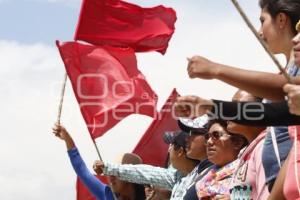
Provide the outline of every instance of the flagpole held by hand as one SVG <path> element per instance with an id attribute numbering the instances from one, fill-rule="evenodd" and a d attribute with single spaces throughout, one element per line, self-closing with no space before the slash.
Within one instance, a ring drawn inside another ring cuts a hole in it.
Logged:
<path id="1" fill-rule="evenodd" d="M 100 154 L 100 151 L 99 150 L 96 142 L 95 139 L 92 139 L 97 152 L 99 159 L 99 160 L 103 162 L 103 160 Z"/>
<path id="2" fill-rule="evenodd" d="M 63 102 L 64 98 L 65 90 L 67 79 L 67 73 L 65 73 L 63 82 L 61 92 L 59 107 L 58 109 L 57 124 L 60 124 L 60 120 L 62 111 Z M 93 143 L 96 149 L 96 151 L 100 160 L 103 161 L 102 158 L 100 154 L 100 152 L 97 146 L 96 141 L 92 138 Z"/>
<path id="3" fill-rule="evenodd" d="M 58 110 L 57 123 L 60 124 L 60 120 L 62 111 L 63 102 L 65 90 L 67 79 L 67 73 L 65 73 L 63 82 L 61 92 L 60 101 Z"/>
<path id="4" fill-rule="evenodd" d="M 271 53 L 266 44 L 262 39 L 259 34 L 256 30 L 239 4 L 237 0 L 231 0 L 233 4 L 245 22 L 250 29 L 258 40 L 265 50 L 269 55 L 279 70 L 284 76 L 288 82 L 289 83 L 291 83 L 292 82 L 289 76 L 274 55 Z"/>

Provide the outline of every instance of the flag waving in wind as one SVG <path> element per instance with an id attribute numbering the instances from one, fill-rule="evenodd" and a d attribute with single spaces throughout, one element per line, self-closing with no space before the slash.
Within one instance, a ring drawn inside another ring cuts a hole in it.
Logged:
<path id="1" fill-rule="evenodd" d="M 163 54 L 165 53 L 168 46 L 168 43 L 175 29 L 174 25 L 176 21 L 176 12 L 171 8 L 166 8 L 163 6 L 159 6 L 151 8 L 143 8 L 133 4 L 118 0 L 83 0 L 81 11 L 75 35 L 75 40 L 80 40 L 88 42 L 95 45 L 108 45 L 120 47 L 131 47 L 136 52 L 157 51 Z"/>
<path id="2" fill-rule="evenodd" d="M 66 68 L 67 73 L 71 81 L 74 92 L 87 125 L 92 138 L 94 139 L 102 135 L 125 117 L 133 113 L 141 114 L 153 117 L 156 115 L 156 108 L 157 96 L 148 84 L 143 75 L 137 68 L 137 63 L 134 51 L 129 48 L 99 47 L 73 42 L 62 43 L 57 42 L 58 47 Z"/>
<path id="3" fill-rule="evenodd" d="M 153 121 L 134 149 L 133 152 L 139 155 L 142 159 L 144 164 L 148 164 L 156 166 L 164 166 L 166 162 L 168 151 L 168 146 L 163 140 L 163 136 L 166 131 L 175 131 L 179 130 L 178 124 L 173 112 L 172 111 L 173 105 L 178 95 L 177 91 L 174 89 L 165 103 L 162 108 L 158 116 Z"/>

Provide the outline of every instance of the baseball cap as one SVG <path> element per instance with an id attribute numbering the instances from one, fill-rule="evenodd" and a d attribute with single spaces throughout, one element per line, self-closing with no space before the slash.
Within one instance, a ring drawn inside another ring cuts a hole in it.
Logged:
<path id="1" fill-rule="evenodd" d="M 185 149 L 187 145 L 187 138 L 189 135 L 189 134 L 183 131 L 177 131 L 173 132 L 165 132 L 164 136 L 163 137 L 165 143 L 168 144 L 173 144 L 184 148 Z"/>

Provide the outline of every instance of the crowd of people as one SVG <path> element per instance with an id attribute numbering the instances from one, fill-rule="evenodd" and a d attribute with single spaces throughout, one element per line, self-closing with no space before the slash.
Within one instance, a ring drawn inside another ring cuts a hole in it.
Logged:
<path id="1" fill-rule="evenodd" d="M 205 99 L 198 96 L 186 96 L 178 97 L 175 106 L 180 131 L 165 134 L 163 139 L 169 146 L 169 161 L 170 165 L 165 168 L 142 164 L 141 158 L 134 154 L 124 154 L 121 164 L 94 161 L 93 169 L 98 174 L 103 174 L 109 177 L 109 185 L 104 184 L 89 171 L 81 157 L 70 135 L 62 125 L 56 124 L 52 130 L 55 135 L 65 141 L 71 163 L 77 175 L 93 195 L 99 200 L 142 200 L 146 199 L 161 200 L 167 199 L 176 200 L 191 200 L 195 199 L 208 200 L 295 200 L 300 199 L 300 178 L 299 174 L 300 148 L 299 141 L 300 133 L 297 126 L 300 122 L 300 80 L 299 76 L 300 58 L 300 30 L 300 0 L 259 0 L 261 11 L 260 19 L 261 23 L 259 34 L 273 54 L 281 54 L 285 55 L 287 62 L 285 70 L 291 78 L 290 84 L 282 74 L 252 71 L 217 63 L 200 56 L 195 56 L 189 59 L 187 70 L 190 78 L 217 79 L 233 86 L 239 89 L 230 102 L 211 99 Z M 192 121 L 198 123 L 186 123 L 187 118 Z"/>

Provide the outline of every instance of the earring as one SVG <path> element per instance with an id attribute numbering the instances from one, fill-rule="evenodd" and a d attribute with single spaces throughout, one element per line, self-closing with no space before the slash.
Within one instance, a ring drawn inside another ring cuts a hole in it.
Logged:
<path id="1" fill-rule="evenodd" d="M 295 27 L 298 32 L 300 32 L 300 19 L 296 25 L 296 27 Z"/>

